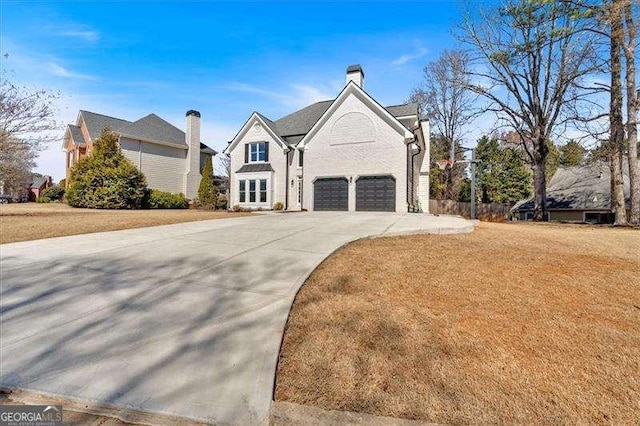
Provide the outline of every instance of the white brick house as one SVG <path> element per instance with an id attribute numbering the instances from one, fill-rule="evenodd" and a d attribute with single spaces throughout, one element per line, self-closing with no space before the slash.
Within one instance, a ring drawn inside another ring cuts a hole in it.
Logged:
<path id="1" fill-rule="evenodd" d="M 334 100 L 316 103 L 273 122 L 257 112 L 253 113 L 225 150 L 231 160 L 230 193 L 230 206 L 270 209 L 277 202 L 282 202 L 287 210 L 399 211 L 428 211 L 429 175 L 429 122 L 420 121 L 416 103 L 383 107 L 363 90 L 364 74 L 359 64 L 347 68 L 346 85 Z"/>
<path id="2" fill-rule="evenodd" d="M 147 180 L 148 187 L 174 193 L 183 193 L 188 199 L 196 198 L 202 170 L 207 159 L 214 156 L 218 153 L 200 141 L 200 112 L 191 110 L 186 113 L 186 133 L 154 114 L 150 114 L 133 122 L 87 111 L 80 110 L 75 125 L 67 125 L 63 146 L 66 156 L 66 176 L 68 181 L 70 168 L 80 159 L 90 153 L 93 146 L 93 142 L 106 126 L 117 134 L 122 153 L 142 171 Z"/>

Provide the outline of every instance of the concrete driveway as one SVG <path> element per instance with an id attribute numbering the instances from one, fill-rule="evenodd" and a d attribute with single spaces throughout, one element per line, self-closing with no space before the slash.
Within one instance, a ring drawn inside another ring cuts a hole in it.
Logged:
<path id="1" fill-rule="evenodd" d="M 0 246 L 1 285 L 0 384 L 95 403 L 215 423 L 267 423 L 279 347 L 290 306 L 299 287 L 322 260 L 345 243 L 362 237 L 417 232 L 447 233 L 472 231 L 471 223 L 459 218 L 409 214 L 327 212 L 270 214 L 41 240 Z"/>

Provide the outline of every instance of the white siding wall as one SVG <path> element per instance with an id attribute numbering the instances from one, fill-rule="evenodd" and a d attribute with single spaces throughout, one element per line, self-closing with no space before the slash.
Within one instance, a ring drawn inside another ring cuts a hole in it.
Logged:
<path id="1" fill-rule="evenodd" d="M 303 208 L 313 210 L 313 180 L 322 177 L 345 176 L 354 180 L 349 185 L 349 211 L 355 211 L 355 184 L 358 176 L 389 174 L 396 178 L 396 212 L 407 212 L 407 149 L 404 143 L 404 136 L 400 134 L 355 96 L 350 94 L 309 142 L 305 150 L 304 165 Z"/>
<path id="2" fill-rule="evenodd" d="M 252 142 L 269 141 L 269 162 L 274 171 L 269 178 L 268 190 L 269 194 L 268 198 L 271 203 L 267 206 L 248 203 L 248 202 L 240 204 L 246 207 L 263 208 L 271 208 L 275 202 L 280 202 L 285 203 L 286 157 L 281 146 L 269 134 L 262 126 L 258 129 L 254 126 L 255 122 L 250 122 L 248 131 L 230 153 L 231 163 L 230 196 L 230 207 L 240 205 L 238 191 L 239 185 L 238 181 L 242 179 L 250 179 L 242 173 L 236 173 L 244 164 L 244 145 Z"/>
<path id="3" fill-rule="evenodd" d="M 186 150 L 121 137 L 120 142 L 123 154 L 137 166 L 143 173 L 146 177 L 149 188 L 162 190 L 174 193 L 184 193 L 184 187 L 186 167 Z"/>

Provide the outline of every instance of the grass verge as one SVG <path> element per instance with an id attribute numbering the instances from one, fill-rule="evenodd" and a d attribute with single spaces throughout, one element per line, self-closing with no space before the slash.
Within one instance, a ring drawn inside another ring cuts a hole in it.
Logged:
<path id="1" fill-rule="evenodd" d="M 243 216 L 251 213 L 232 213 L 224 211 L 186 210 L 109 210 L 79 209 L 70 207 L 64 204 L 54 203 L 46 204 L 27 203 L 23 204 L 0 204 L 0 244 L 64 236 L 162 225 L 205 220 L 229 218 Z"/>
<path id="2" fill-rule="evenodd" d="M 423 235 L 359 241 L 343 248 L 320 265 L 299 292 L 293 307 L 284 338 L 277 373 L 276 400 L 343 410 L 445 423 L 600 423 L 630 424 L 638 422 L 640 410 L 640 236 L 638 230 L 546 224 L 482 224 L 471 234 L 452 236 Z"/>

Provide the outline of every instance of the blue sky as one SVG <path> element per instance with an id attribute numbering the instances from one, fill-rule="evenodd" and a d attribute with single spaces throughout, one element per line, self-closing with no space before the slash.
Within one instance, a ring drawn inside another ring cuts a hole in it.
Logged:
<path id="1" fill-rule="evenodd" d="M 79 108 L 132 120 L 154 112 L 184 130 L 184 112 L 194 108 L 202 113 L 203 141 L 220 151 L 253 111 L 257 110 L 274 120 L 313 102 L 333 98 L 343 88 L 345 68 L 359 62 L 365 70 L 365 90 L 385 105 L 402 103 L 421 80 L 422 68 L 444 49 L 454 47 L 456 43 L 450 32 L 458 16 L 458 2 L 454 0 L 411 2 L 303 2 L 126 1 L 18 1 L 2 0 L 0 4 L 1 20 L 1 48 L 3 69 L 11 72 L 13 79 L 32 87 L 48 88 L 62 93 L 57 108 L 62 123 L 75 122 Z M 37 170 L 59 179 L 64 176 L 64 158 L 59 143 L 54 143 L 40 155 Z"/>

